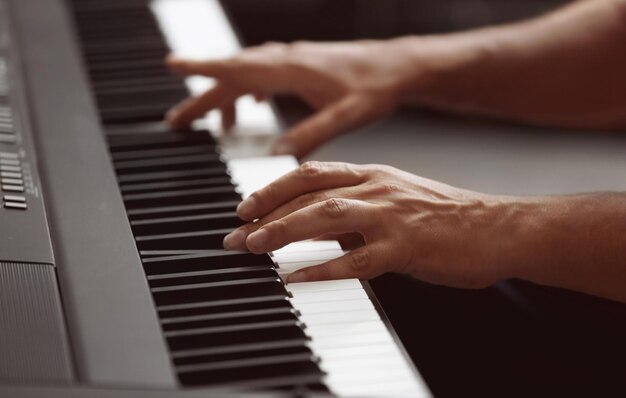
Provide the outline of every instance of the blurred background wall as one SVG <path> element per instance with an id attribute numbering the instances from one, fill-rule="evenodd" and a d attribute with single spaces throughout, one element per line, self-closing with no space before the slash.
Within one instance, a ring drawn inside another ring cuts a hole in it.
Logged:
<path id="1" fill-rule="evenodd" d="M 318 40 L 345 40 L 357 38 L 382 38 L 410 34 L 422 34 L 454 31 L 518 20 L 540 14 L 564 4 L 566 0 L 221 0 L 237 24 L 247 45 L 254 45 L 269 41 Z"/>

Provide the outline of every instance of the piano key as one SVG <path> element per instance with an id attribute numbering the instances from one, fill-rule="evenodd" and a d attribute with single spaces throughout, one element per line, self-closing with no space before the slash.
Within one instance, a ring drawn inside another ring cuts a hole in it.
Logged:
<path id="1" fill-rule="evenodd" d="M 350 289 L 362 289 L 362 286 L 358 279 L 345 279 L 341 280 L 335 280 L 315 282 L 297 283 L 288 284 L 287 288 L 295 294 L 298 294 L 308 292 L 315 292 Z"/>
<path id="2" fill-rule="evenodd" d="M 278 277 L 276 271 L 270 268 L 256 269 L 244 269 L 245 270 L 238 272 L 218 273 L 202 272 L 179 274 L 168 274 L 172 276 L 168 278 L 153 278 L 149 279 L 151 288 L 180 285 L 185 285 L 237 280 L 261 278 L 270 278 L 277 279 Z"/>
<path id="3" fill-rule="evenodd" d="M 174 147 L 154 149 L 147 149 L 130 151 L 118 152 L 113 153 L 112 157 L 114 161 L 139 159 L 158 158 L 185 155 L 192 155 L 206 153 L 215 153 L 215 147 L 212 145 L 194 144 L 196 145 Z"/>
<path id="4" fill-rule="evenodd" d="M 152 258 L 144 258 L 142 261 L 147 274 L 149 275 L 192 272 L 234 268 L 245 268 L 261 266 L 269 267 L 273 267 L 273 263 L 268 256 L 245 253 L 221 251 L 217 251 L 213 254 L 200 253 Z"/>
<path id="5" fill-rule="evenodd" d="M 149 172 L 157 171 L 161 170 L 165 171 L 170 170 L 186 170 L 204 167 L 210 167 L 221 163 L 219 155 L 211 153 L 205 154 L 167 157 L 148 159 L 130 160 L 114 162 L 114 166 L 118 174 Z"/>
<path id="6" fill-rule="evenodd" d="M 209 356 L 232 355 L 245 355 L 248 353 L 251 355 L 258 351 L 267 351 L 285 349 L 305 347 L 308 342 L 308 338 L 303 337 L 299 338 L 256 343 L 238 344 L 223 346 L 210 347 L 182 350 L 177 350 L 172 353 L 172 358 L 176 361 L 193 361 L 193 358 L 200 356 L 206 357 Z"/>
<path id="7" fill-rule="evenodd" d="M 296 315 L 297 311 L 290 305 L 285 305 L 273 308 L 268 308 L 265 306 L 259 309 L 239 311 L 232 311 L 217 313 L 213 313 L 184 316 L 171 317 L 167 318 L 162 318 L 161 323 L 165 327 L 172 324 L 179 324 L 187 322 L 194 322 L 229 319 L 237 319 L 267 315 L 286 314 Z"/>
<path id="8" fill-rule="evenodd" d="M 335 312 L 311 314 L 306 315 L 305 317 L 307 324 L 315 325 L 326 324 L 348 323 L 372 321 L 380 320 L 380 317 L 375 309 L 371 307 L 371 309 L 349 311 L 343 312 Z"/>
<path id="9" fill-rule="evenodd" d="M 314 362 L 314 358 L 312 354 L 305 352 L 301 353 L 287 354 L 282 355 L 261 357 L 227 360 L 212 363 L 192 364 L 176 366 L 177 371 L 183 373 L 205 371 L 223 370 L 237 368 L 244 368 L 258 366 L 273 366 L 297 362 Z"/>
<path id="10" fill-rule="evenodd" d="M 340 301 L 355 299 L 368 299 L 367 295 L 364 290 L 358 289 L 350 289 L 346 290 L 327 291 L 319 292 L 308 292 L 299 294 L 292 299 L 293 303 L 297 306 L 302 303 L 316 303 Z"/>
<path id="11" fill-rule="evenodd" d="M 282 285 L 279 281 L 275 281 L 270 278 L 260 278 L 257 280 L 249 280 L 237 281 L 232 283 L 222 282 L 220 286 L 216 283 L 211 286 L 204 287 L 196 285 L 186 286 L 179 286 L 175 289 L 171 287 L 158 288 L 152 289 L 155 302 L 159 305 L 177 304 L 208 301 L 247 298 L 266 296 L 278 296 L 282 294 L 287 295 Z"/>
<path id="12" fill-rule="evenodd" d="M 254 266 L 252 267 L 246 267 L 224 268 L 187 272 L 180 272 L 163 274 L 147 275 L 147 280 L 151 283 L 154 281 L 160 281 L 177 278 L 190 278 L 201 277 L 209 275 L 219 275 L 237 273 L 246 273 L 258 271 L 271 270 L 274 274 L 271 275 L 276 277 L 276 271 L 270 266 Z"/>
<path id="13" fill-rule="evenodd" d="M 176 190 L 182 188 L 194 188 L 215 187 L 228 185 L 232 185 L 230 177 L 212 177 L 214 178 L 193 179 L 189 180 L 156 182 L 140 184 L 131 184 L 123 185 L 120 187 L 123 194 L 128 193 L 141 193 L 170 190 Z"/>
<path id="14" fill-rule="evenodd" d="M 183 308 L 179 306 L 175 308 L 163 309 L 159 309 L 159 316 L 165 324 L 171 319 L 183 318 L 201 316 L 213 316 L 217 317 L 229 314 L 244 312 L 267 311 L 296 311 L 287 297 L 288 296 L 284 295 L 277 298 L 272 296 L 266 298 L 255 300 L 243 299 L 234 301 L 227 303 L 197 303 L 192 306 L 187 306 Z"/>
<path id="15" fill-rule="evenodd" d="M 137 173 L 121 175 L 118 175 L 118 182 L 123 183 L 138 182 L 142 183 L 152 181 L 159 181 L 176 180 L 189 179 L 203 177 L 210 177 L 223 176 L 227 175 L 226 167 L 222 164 L 200 169 L 190 170 L 180 170 L 156 172 Z"/>
<path id="16" fill-rule="evenodd" d="M 242 201 L 238 200 L 233 200 L 231 201 L 222 201 L 210 203 L 205 203 L 185 205 L 166 206 L 146 208 L 128 209 L 127 212 L 131 220 L 137 220 L 148 219 L 158 217 L 172 217 L 193 215 L 200 214 L 216 213 L 236 210 L 237 205 Z"/>
<path id="17" fill-rule="evenodd" d="M 236 325 L 242 325 L 284 321 L 289 321 L 296 325 L 299 321 L 298 316 L 292 312 L 279 312 L 281 313 L 250 315 L 239 317 L 225 317 L 213 319 L 196 320 L 184 322 L 168 323 L 162 325 L 163 330 L 167 332 L 179 330 L 192 330 L 200 328 L 202 329 Z"/>
<path id="18" fill-rule="evenodd" d="M 177 232 L 186 232 L 213 229 L 218 229 L 239 227 L 245 223 L 238 217 L 236 212 L 224 212 L 202 215 L 185 216 L 177 217 L 157 218 L 131 221 L 131 226 L 135 234 L 140 235 L 147 235 Z"/>
<path id="19" fill-rule="evenodd" d="M 313 361 L 307 361 L 303 362 L 291 362 L 283 364 L 263 365 L 254 366 L 246 368 L 242 368 L 235 372 L 228 369 L 208 371 L 189 372 L 183 372 L 179 375 L 182 383 L 188 385 L 205 384 L 230 383 L 239 379 L 252 380 L 258 379 L 265 380 L 277 377 L 284 379 L 283 383 L 293 383 L 289 378 L 285 379 L 285 376 L 296 375 L 313 375 L 317 377 L 321 376 L 318 366 Z"/>
<path id="20" fill-rule="evenodd" d="M 317 338 L 324 338 L 330 336 L 330 337 L 338 335 L 354 335 L 378 333 L 382 333 L 386 331 L 385 325 L 381 322 L 375 319 L 371 320 L 356 322 L 352 324 L 341 323 L 325 324 L 319 324 L 309 321 L 309 314 L 302 313 L 302 318 L 305 323 L 307 323 L 307 329 L 309 333 Z M 296 306 L 299 310 L 300 305 Z"/>
<path id="21" fill-rule="evenodd" d="M 330 305 L 323 303 L 320 304 L 316 303 L 303 303 L 298 306 L 299 311 L 306 315 L 318 314 L 319 313 L 325 314 L 335 312 L 340 312 L 370 309 L 374 309 L 373 305 L 369 299 L 359 299 L 355 300 L 338 301 Z"/>
<path id="22" fill-rule="evenodd" d="M 301 327 L 290 323 L 288 326 L 266 327 L 260 326 L 257 328 L 253 328 L 246 330 L 230 331 L 219 333 L 200 334 L 202 333 L 171 336 L 167 338 L 168 343 L 173 351 L 182 350 L 187 350 L 196 348 L 219 347 L 223 346 L 247 344 L 296 339 L 305 339 L 306 335 Z"/>
<path id="23" fill-rule="evenodd" d="M 293 345 L 289 346 L 252 350 L 249 349 L 240 351 L 226 353 L 210 354 L 203 354 L 189 355 L 181 357 L 176 357 L 172 360 L 176 366 L 200 363 L 213 363 L 228 360 L 232 360 L 254 358 L 272 357 L 290 354 L 308 354 L 308 358 L 313 358 L 314 355 L 310 348 L 306 346 L 306 340 L 291 340 L 298 343 Z"/>
<path id="24" fill-rule="evenodd" d="M 162 304 L 157 303 L 157 309 L 158 313 L 167 312 L 167 314 L 181 313 L 187 311 L 199 311 L 206 308 L 221 307 L 239 305 L 246 305 L 253 304 L 266 305 L 266 303 L 289 301 L 289 295 L 285 292 L 281 292 L 280 294 L 255 297 L 245 297 L 230 299 L 221 299 L 209 301 L 200 301 L 184 303 Z"/>
<path id="25" fill-rule="evenodd" d="M 157 207 L 162 207 L 169 204 L 177 204 L 181 205 L 188 204 L 195 204 L 208 202 L 227 201 L 235 200 L 240 197 L 235 188 L 231 186 L 225 187 L 215 187 L 168 191 L 162 191 L 150 193 L 140 193 L 123 195 L 123 197 L 126 207 L 130 209 L 138 208 Z"/>

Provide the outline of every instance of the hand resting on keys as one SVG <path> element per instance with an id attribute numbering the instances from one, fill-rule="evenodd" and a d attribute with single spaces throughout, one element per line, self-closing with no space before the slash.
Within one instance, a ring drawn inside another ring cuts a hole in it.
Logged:
<path id="1" fill-rule="evenodd" d="M 224 248 L 231 250 L 249 250 L 255 253 L 269 252 L 296 241 L 321 237 L 346 238 L 356 244 L 355 235 L 361 238 L 360 245 L 340 258 L 295 272 L 289 276 L 288 282 L 296 282 L 348 278 L 371 278 L 386 272 L 406 273 L 427 282 L 462 288 L 482 288 L 504 278 L 521 278 L 548 285 L 569 288 L 626 302 L 626 268 L 624 264 L 624 222 L 626 211 L 624 194 L 594 194 L 557 197 L 523 197 L 491 195 L 465 190 L 416 176 L 388 166 L 309 162 L 253 194 L 238 206 L 239 217 L 250 222 L 225 237 Z"/>

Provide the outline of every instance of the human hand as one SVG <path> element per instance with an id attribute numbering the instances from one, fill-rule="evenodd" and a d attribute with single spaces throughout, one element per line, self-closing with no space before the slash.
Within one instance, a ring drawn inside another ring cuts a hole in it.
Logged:
<path id="1" fill-rule="evenodd" d="M 237 210 L 240 217 L 251 222 L 241 227 L 225 238 L 224 247 L 229 250 L 249 250 L 255 253 L 264 253 L 278 249 L 292 242 L 328 235 L 358 234 L 362 237 L 361 246 L 340 258 L 295 272 L 289 276 L 288 282 L 296 282 L 350 278 L 368 279 L 386 272 L 408 273 L 421 280 L 437 284 L 467 288 L 485 287 L 506 276 L 507 270 L 500 268 L 501 253 L 507 248 L 507 198 L 483 194 L 457 188 L 410 174 L 388 166 L 309 162 L 255 193 L 241 203 Z"/>
<path id="2" fill-rule="evenodd" d="M 173 72 L 183 75 L 203 75 L 217 79 L 216 86 L 200 96 L 184 100 L 167 114 L 166 119 L 174 128 L 184 127 L 210 110 L 219 109 L 222 115 L 222 123 L 227 131 L 236 121 L 235 101 L 243 95 L 252 94 L 259 100 L 278 94 L 295 95 L 306 102 L 317 111 L 313 116 L 295 126 L 280 139 L 274 148 L 275 154 L 291 154 L 301 158 L 325 142 L 340 134 L 377 120 L 392 112 L 402 100 L 403 94 L 410 86 L 408 80 L 415 74 L 414 67 L 405 58 L 401 40 L 318 43 L 300 42 L 292 44 L 282 44 L 274 43 L 246 49 L 233 58 L 217 61 L 193 61 L 169 57 L 166 63 Z"/>

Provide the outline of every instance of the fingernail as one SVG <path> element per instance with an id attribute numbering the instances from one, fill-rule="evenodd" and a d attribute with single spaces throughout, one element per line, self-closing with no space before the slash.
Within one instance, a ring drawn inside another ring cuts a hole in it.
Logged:
<path id="1" fill-rule="evenodd" d="M 249 197 L 243 201 L 238 205 L 236 210 L 239 217 L 245 220 L 251 221 L 254 214 L 255 206 L 255 201 L 254 197 Z"/>
<path id="2" fill-rule="evenodd" d="M 275 155 L 292 155 L 296 153 L 296 148 L 290 143 L 286 141 L 278 141 L 274 146 L 272 153 Z"/>
<path id="3" fill-rule="evenodd" d="M 307 281 L 305 273 L 301 271 L 296 271 L 298 272 L 291 273 L 287 278 L 287 283 L 300 283 L 305 282 Z"/>
<path id="4" fill-rule="evenodd" d="M 247 246 L 257 249 L 261 249 L 265 247 L 269 240 L 269 234 L 266 229 L 263 228 L 249 235 L 246 241 Z"/>
<path id="5" fill-rule="evenodd" d="M 245 247 L 246 233 L 241 229 L 236 229 L 236 230 L 225 236 L 223 242 L 223 246 L 225 250 L 234 250 Z"/>

